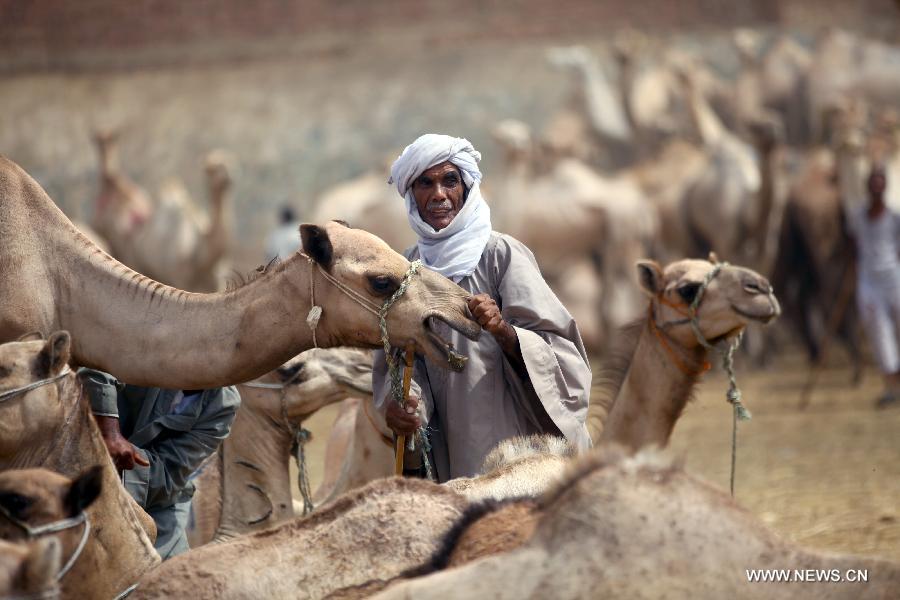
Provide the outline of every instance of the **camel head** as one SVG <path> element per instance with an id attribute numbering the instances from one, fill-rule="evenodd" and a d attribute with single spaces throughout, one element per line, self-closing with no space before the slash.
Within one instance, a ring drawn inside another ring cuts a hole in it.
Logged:
<path id="1" fill-rule="evenodd" d="M 19 455 L 27 448 L 35 447 L 35 440 L 43 440 L 53 435 L 62 424 L 67 410 L 66 400 L 60 392 L 61 386 L 70 386 L 75 374 L 68 374 L 58 381 L 49 381 L 61 374 L 69 359 L 71 342 L 67 331 L 53 333 L 48 340 L 38 339 L 25 339 L 0 345 L 0 464 L 9 469 L 9 460 Z M 4 394 L 40 381 L 48 382 L 29 391 L 3 397 Z"/>
<path id="2" fill-rule="evenodd" d="M 32 584 L 51 582 L 55 585 L 63 573 L 60 569 L 60 556 L 67 562 L 80 553 L 89 530 L 83 512 L 99 497 L 102 487 L 103 467 L 94 465 L 73 480 L 46 469 L 16 469 L 0 472 L 0 539 L 33 543 L 34 539 L 43 542 L 43 552 L 53 547 L 46 543 L 56 543 L 56 550 L 47 555 L 42 568 L 31 574 Z M 0 594 L 6 582 L 1 581 L 4 576 L 0 565 Z M 50 580 L 37 574 L 51 574 Z"/>
<path id="3" fill-rule="evenodd" d="M 397 291 L 410 268 L 410 263 L 373 234 L 334 221 L 322 226 L 306 224 L 300 226 L 303 251 L 324 271 L 323 277 L 317 277 L 317 300 L 323 307 L 321 326 L 339 345 L 347 345 L 378 348 L 382 345 L 378 317 L 370 311 L 379 308 Z M 439 336 L 432 326 L 433 320 L 440 320 L 471 339 L 477 339 L 481 328 L 470 317 L 466 303 L 469 293 L 437 273 L 423 267 L 410 280 L 408 287 L 387 312 L 386 319 L 389 341 L 395 347 L 414 346 L 416 352 L 425 355 L 438 364 L 449 364 L 451 344 Z M 351 289 L 358 299 L 326 280 L 326 276 Z"/>
<path id="4" fill-rule="evenodd" d="M 55 537 L 47 537 L 24 543 L 11 543 L 0 540 L 0 598 L 59 598 L 57 575 L 62 564 L 61 545 Z"/>
<path id="5" fill-rule="evenodd" d="M 98 498 L 102 490 L 103 470 L 101 466 L 95 466 L 86 470 L 73 480 L 47 469 L 14 469 L 0 472 L 0 538 L 7 540 L 19 540 L 30 537 L 17 522 L 35 528 L 69 518 L 77 517 Z M 65 547 L 75 547 L 83 531 L 81 527 L 73 527 L 54 534 L 62 541 Z"/>
<path id="6" fill-rule="evenodd" d="M 697 313 L 699 329 L 704 338 L 712 343 L 734 336 L 750 323 L 769 323 L 780 314 L 780 307 L 770 284 L 764 277 L 749 269 L 732 265 L 715 265 L 712 261 L 687 259 L 675 262 L 663 268 L 654 261 L 645 260 L 638 262 L 637 267 L 640 285 L 651 301 L 651 318 L 655 318 L 656 325 L 685 348 L 696 348 L 700 343 L 687 320 L 690 305 L 701 291 L 705 278 L 718 266 L 720 270 L 710 281 L 702 295 Z"/>
<path id="7" fill-rule="evenodd" d="M 208 188 L 210 192 L 210 200 L 214 202 L 222 202 L 224 195 L 232 186 L 232 179 L 231 174 L 234 170 L 235 160 L 230 154 L 223 150 L 214 150 L 207 155 L 205 160 L 204 167 Z"/>
<path id="8" fill-rule="evenodd" d="M 242 406 L 264 413 L 277 423 L 282 423 L 286 417 L 294 427 L 298 427 L 315 412 L 325 406 L 351 397 L 366 400 L 372 397 L 372 365 L 373 359 L 371 351 L 352 348 L 338 347 L 311 349 L 300 354 L 259 380 L 268 387 L 263 388 L 251 387 L 241 387 Z"/>

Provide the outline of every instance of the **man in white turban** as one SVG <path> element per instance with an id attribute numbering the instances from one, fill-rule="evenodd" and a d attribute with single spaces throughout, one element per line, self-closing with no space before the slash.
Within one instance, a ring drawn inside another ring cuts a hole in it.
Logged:
<path id="1" fill-rule="evenodd" d="M 424 423 L 431 449 L 428 454 L 439 481 L 477 474 L 486 455 L 501 441 L 514 436 L 541 433 L 562 435 L 583 450 L 591 445 L 585 425 L 591 380 L 589 363 L 575 321 L 542 278 L 531 250 L 510 236 L 492 231 L 489 208 L 480 193 L 479 154 L 467 139 L 427 133 L 408 146 L 392 166 L 390 180 L 406 202 L 409 222 L 418 237 L 418 244 L 404 252 L 409 260 L 418 259 L 427 267 L 451 279 L 470 292 L 469 309 L 488 335 L 483 334 L 478 341 L 471 341 L 438 321 L 439 333 L 469 359 L 462 373 L 453 372 L 422 357 L 416 357 L 409 403 L 404 411 L 391 397 L 384 352 L 377 352 L 374 367 L 374 401 L 394 433 L 410 436 Z M 406 454 L 406 465 L 419 465 L 419 448 Z"/>

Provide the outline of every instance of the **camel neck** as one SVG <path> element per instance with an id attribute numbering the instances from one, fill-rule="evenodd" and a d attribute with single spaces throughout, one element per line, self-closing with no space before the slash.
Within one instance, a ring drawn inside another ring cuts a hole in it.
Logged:
<path id="1" fill-rule="evenodd" d="M 274 369 L 300 352 L 313 346 L 311 330 L 303 323 L 310 304 L 309 277 L 317 277 L 317 294 L 325 304 L 330 289 L 302 255 L 297 255 L 235 291 L 209 294 L 195 294 L 166 286 L 131 270 L 102 252 L 79 234 L 67 240 L 60 240 L 57 254 L 65 264 L 55 272 L 68 274 L 58 277 L 55 284 L 59 310 L 58 322 L 72 334 L 73 352 L 82 365 L 102 368 L 129 384 L 154 386 L 164 377 L 168 388 L 205 389 L 236 381 L 246 381 Z M 324 346 L 332 343 L 323 319 L 316 334 L 318 344 Z M 121 351 L 109 353 L 109 343 L 122 344 Z"/>
<path id="2" fill-rule="evenodd" d="M 635 450 L 645 446 L 654 445 L 662 448 L 666 446 L 672 431 L 686 404 L 703 368 L 705 353 L 701 347 L 691 350 L 680 347 L 672 338 L 655 335 L 649 317 L 642 330 L 624 381 L 615 398 L 601 437 L 602 442 L 614 442 Z"/>
<path id="3" fill-rule="evenodd" d="M 291 435 L 281 416 L 249 405 L 253 394 L 277 394 L 277 391 L 252 389 L 241 386 L 239 390 L 243 398 L 243 408 L 237 414 L 230 433 L 219 450 L 222 470 L 222 511 L 215 539 L 228 539 L 247 532 L 268 527 L 294 515 L 289 470 L 289 458 L 292 440 Z"/>

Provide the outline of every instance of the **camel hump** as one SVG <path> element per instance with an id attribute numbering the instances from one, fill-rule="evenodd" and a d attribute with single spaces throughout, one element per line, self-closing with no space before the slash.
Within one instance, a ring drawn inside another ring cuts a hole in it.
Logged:
<path id="1" fill-rule="evenodd" d="M 499 443 L 488 455 L 485 459 L 480 470 L 481 474 L 485 474 L 522 459 L 534 456 L 550 455 L 564 457 L 572 457 L 578 455 L 578 449 L 570 442 L 564 438 L 547 434 L 512 437 Z"/>

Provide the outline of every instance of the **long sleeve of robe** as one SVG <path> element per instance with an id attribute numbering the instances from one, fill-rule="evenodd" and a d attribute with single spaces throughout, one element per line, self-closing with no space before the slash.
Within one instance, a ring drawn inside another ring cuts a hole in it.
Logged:
<path id="1" fill-rule="evenodd" d="M 461 279 L 459 285 L 473 294 L 487 293 L 496 301 L 505 320 L 515 328 L 528 376 L 526 381 L 520 377 L 494 338 L 485 331 L 475 343 L 439 322 L 440 334 L 469 359 L 462 373 L 454 373 L 421 357 L 416 358 L 411 393 L 420 397 L 432 449 L 431 455 L 439 481 L 477 474 L 486 455 L 501 441 L 510 437 L 538 433 L 560 433 L 582 450 L 590 447 L 590 438 L 585 426 L 591 383 L 591 370 L 575 321 L 542 278 L 533 255 L 525 245 L 510 236 L 493 232 L 474 274 Z M 377 352 L 374 360 L 373 395 L 376 409 L 384 411 L 390 387 L 384 352 Z M 533 407 L 541 407 L 559 432 L 543 431 Z M 418 256 L 414 247 L 405 254 L 410 260 Z"/>

